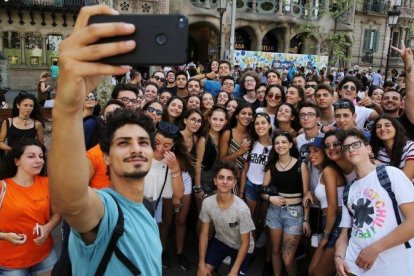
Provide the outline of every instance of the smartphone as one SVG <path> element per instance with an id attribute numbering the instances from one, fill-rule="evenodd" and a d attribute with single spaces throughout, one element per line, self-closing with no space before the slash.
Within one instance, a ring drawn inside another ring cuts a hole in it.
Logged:
<path id="1" fill-rule="evenodd" d="M 97 43 L 104 43 L 131 40 L 136 40 L 136 48 L 131 52 L 102 59 L 99 62 L 116 65 L 179 65 L 187 62 L 188 32 L 188 21 L 186 17 L 182 15 L 97 15 L 90 18 L 88 24 L 114 22 L 122 22 L 134 24 L 136 29 L 133 34 L 126 36 L 118 36 L 100 39 Z"/>

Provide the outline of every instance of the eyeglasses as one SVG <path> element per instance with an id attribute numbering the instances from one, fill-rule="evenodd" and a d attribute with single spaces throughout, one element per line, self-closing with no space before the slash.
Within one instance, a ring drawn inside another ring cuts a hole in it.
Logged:
<path id="1" fill-rule="evenodd" d="M 119 98 L 116 98 L 125 104 L 127 104 L 131 102 L 133 104 L 137 104 L 140 102 L 136 99 L 131 99 L 127 97 L 123 97 Z"/>
<path id="2" fill-rule="evenodd" d="M 316 116 L 316 113 L 312 112 L 307 112 L 309 113 L 300 113 L 299 116 L 302 120 L 303 119 L 307 117 L 310 118 L 312 118 Z"/>
<path id="3" fill-rule="evenodd" d="M 202 119 L 198 119 L 198 120 L 195 118 L 190 118 L 189 121 L 195 125 L 198 125 L 196 124 L 201 125 L 202 123 Z"/>
<path id="4" fill-rule="evenodd" d="M 165 82 L 165 78 L 164 78 L 157 76 L 153 76 L 154 79 L 158 81 Z"/>
<path id="5" fill-rule="evenodd" d="M 152 113 L 156 113 L 156 115 L 161 116 L 163 113 L 163 111 L 152 107 L 150 105 L 147 109 L 147 112 Z"/>
<path id="6" fill-rule="evenodd" d="M 158 128 L 163 131 L 168 132 L 170 134 L 174 135 L 178 133 L 179 132 L 179 128 L 178 127 L 174 125 L 164 121 L 160 121 L 158 125 Z"/>
<path id="7" fill-rule="evenodd" d="M 251 82 L 252 83 L 257 81 L 254 79 L 245 79 L 245 82 Z"/>
<path id="8" fill-rule="evenodd" d="M 333 105 L 333 106 L 335 110 L 338 109 L 345 108 L 349 108 L 351 107 L 351 103 L 344 101 L 338 101 L 340 102 L 335 102 Z"/>
<path id="9" fill-rule="evenodd" d="M 326 143 L 323 145 L 323 149 L 337 148 L 342 146 L 342 144 L 338 141 L 336 142 L 330 143 Z"/>
<path id="10" fill-rule="evenodd" d="M 345 90 L 357 91 L 356 90 L 356 86 L 348 85 L 343 85 L 342 89 Z"/>
<path id="11" fill-rule="evenodd" d="M 223 82 L 223 84 L 221 85 L 226 86 L 234 86 L 234 83 L 232 82 Z"/>
<path id="12" fill-rule="evenodd" d="M 342 145 L 341 149 L 342 149 L 343 153 L 344 152 L 350 151 L 351 147 L 353 149 L 357 149 L 361 148 L 361 147 L 364 143 L 364 145 L 366 144 L 362 141 L 357 141 L 355 142 L 354 142 L 350 144 L 346 145 Z"/>
<path id="13" fill-rule="evenodd" d="M 96 100 L 95 96 L 86 96 L 85 99 L 85 101 L 90 101 L 88 100 L 92 101 Z"/>
<path id="14" fill-rule="evenodd" d="M 273 92 L 269 92 L 267 95 L 268 98 L 275 98 L 273 99 L 277 100 L 281 99 L 281 95 L 272 93 Z"/>
<path id="15" fill-rule="evenodd" d="M 316 89 L 317 87 L 317 85 L 305 85 L 305 89 L 311 88 Z"/>

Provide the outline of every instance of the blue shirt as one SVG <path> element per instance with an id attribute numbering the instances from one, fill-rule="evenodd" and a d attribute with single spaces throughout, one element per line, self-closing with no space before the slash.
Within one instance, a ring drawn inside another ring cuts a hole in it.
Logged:
<path id="1" fill-rule="evenodd" d="M 56 65 L 52 65 L 50 69 L 51 70 L 51 74 L 52 78 L 56 78 L 58 77 L 59 67 Z"/>
<path id="2" fill-rule="evenodd" d="M 205 80 L 204 83 L 204 89 L 206 92 L 210 92 L 213 96 L 213 97 L 217 97 L 217 96 L 222 89 L 221 83 L 217 81 L 207 80 Z M 237 83 L 235 86 L 234 93 L 233 91 L 232 95 L 235 99 L 239 99 L 244 95 L 241 95 L 240 87 Z"/>
<path id="3" fill-rule="evenodd" d="M 124 219 L 124 233 L 117 243 L 118 248 L 139 268 L 143 276 L 155 276 L 162 275 L 161 260 L 162 247 L 159 236 L 159 231 L 154 219 L 147 210 L 142 203 L 136 203 L 129 200 L 111 189 L 96 190 L 104 205 L 104 215 L 101 220 L 95 241 L 91 244 L 85 244 L 79 233 L 72 229 L 69 239 L 69 255 L 71 260 L 73 275 L 79 276 L 86 275 L 84 276 L 94 275 L 106 249 L 116 225 L 118 217 L 118 212 L 116 204 L 114 200 L 108 193 L 114 195 L 123 211 Z M 106 270 L 105 275 L 131 275 L 131 272 L 121 263 L 117 257 L 113 254 Z"/>

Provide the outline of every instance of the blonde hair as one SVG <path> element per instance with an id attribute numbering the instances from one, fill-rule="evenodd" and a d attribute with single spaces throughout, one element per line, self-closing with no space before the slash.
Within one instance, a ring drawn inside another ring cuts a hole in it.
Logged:
<path id="1" fill-rule="evenodd" d="M 50 75 L 48 71 L 43 71 L 42 73 L 41 71 L 40 78 L 46 77 L 44 76 L 49 76 Z"/>

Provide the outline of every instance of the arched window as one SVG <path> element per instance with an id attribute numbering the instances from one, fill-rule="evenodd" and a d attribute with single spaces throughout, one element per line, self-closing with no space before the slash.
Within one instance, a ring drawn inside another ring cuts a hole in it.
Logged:
<path id="1" fill-rule="evenodd" d="M 30 32 L 25 34 L 25 53 L 27 64 L 33 66 L 38 66 L 42 64 L 42 58 L 43 54 L 42 45 L 42 37 L 40 33 L 36 32 Z"/>
<path id="2" fill-rule="evenodd" d="M 4 53 L 8 58 L 8 63 L 12 65 L 21 63 L 21 56 L 22 58 L 20 39 L 19 34 L 20 33 L 11 31 L 7 31 L 3 33 L 3 49 Z"/>
<path id="3" fill-rule="evenodd" d="M 49 34 L 48 36 L 47 34 L 46 47 L 46 53 L 47 63 L 49 66 L 53 64 L 51 63 L 58 60 L 59 48 L 60 43 L 63 39 L 63 36 L 60 34 Z"/>

